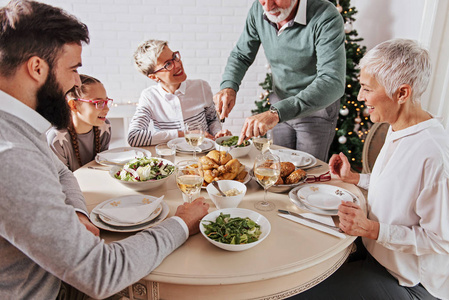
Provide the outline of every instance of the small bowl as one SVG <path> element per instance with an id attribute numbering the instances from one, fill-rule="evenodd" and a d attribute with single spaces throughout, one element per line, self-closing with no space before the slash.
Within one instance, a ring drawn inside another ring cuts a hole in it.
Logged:
<path id="1" fill-rule="evenodd" d="M 218 247 L 225 250 L 232 251 L 241 251 L 249 249 L 257 245 L 263 241 L 269 234 L 271 230 L 271 226 L 268 220 L 262 215 L 254 211 L 246 209 L 238 208 L 228 208 L 214 211 L 210 213 L 203 218 L 200 223 L 200 230 L 202 234 L 209 242 Z M 221 213 L 226 214 L 230 214 L 231 217 L 241 217 L 243 218 L 248 217 L 259 225 L 260 225 L 261 234 L 258 241 L 247 244 L 243 244 L 235 245 L 227 244 L 215 241 L 206 236 L 205 232 L 205 228 L 203 225 L 203 221 L 215 221 L 220 214 Z"/>
<path id="2" fill-rule="evenodd" d="M 240 194 L 233 196 L 229 196 L 225 197 L 221 195 L 215 187 L 211 184 L 207 185 L 206 189 L 212 201 L 218 209 L 233 208 L 237 208 L 246 193 L 247 189 L 246 185 L 240 182 L 232 180 L 219 180 L 217 182 L 221 190 L 225 193 L 229 190 L 234 188 L 241 192 Z"/>
<path id="3" fill-rule="evenodd" d="M 123 168 L 122 166 L 115 166 L 110 169 L 109 174 L 113 180 L 117 181 L 127 187 L 136 191 L 145 191 L 157 188 L 159 187 L 167 181 L 170 177 L 174 175 L 175 171 L 174 170 L 171 174 L 164 178 L 155 180 L 139 181 L 140 182 L 127 181 L 118 179 L 113 176 Z M 168 160 L 159 158 L 157 158 L 157 159 L 166 163 L 174 166 L 172 162 Z"/>
<path id="4" fill-rule="evenodd" d="M 215 149 L 221 151 L 228 151 L 230 155 L 234 158 L 241 157 L 247 155 L 250 151 L 252 147 L 252 142 L 253 141 L 249 140 L 248 141 L 250 144 L 246 146 L 242 147 L 235 147 L 230 150 L 230 152 L 229 150 L 231 147 L 219 145 L 224 141 L 228 140 L 233 137 L 231 136 L 225 136 L 223 137 L 217 138 L 215 141 Z"/>

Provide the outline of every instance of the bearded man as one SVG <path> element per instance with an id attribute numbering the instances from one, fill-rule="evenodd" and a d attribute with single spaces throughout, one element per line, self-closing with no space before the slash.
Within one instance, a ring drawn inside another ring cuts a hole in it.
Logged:
<path id="1" fill-rule="evenodd" d="M 236 94 L 247 70 L 254 60 L 261 44 L 271 68 L 273 77 L 273 93 L 269 98 L 272 105 L 269 111 L 247 118 L 241 131 L 239 143 L 250 137 L 264 135 L 268 130 L 273 128 L 273 138 L 274 144 L 307 152 L 324 161 L 327 160 L 328 152 L 335 133 L 335 128 L 339 110 L 339 98 L 344 94 L 346 61 L 345 56 L 345 37 L 343 20 L 334 5 L 326 0 L 259 0 L 254 2 L 248 14 L 244 30 L 229 57 L 218 93 L 213 98 L 221 119 L 226 118 L 236 103 Z"/>

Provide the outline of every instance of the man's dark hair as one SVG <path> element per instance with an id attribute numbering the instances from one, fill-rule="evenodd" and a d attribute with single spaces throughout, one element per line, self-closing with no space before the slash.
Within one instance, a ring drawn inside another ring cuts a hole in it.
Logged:
<path id="1" fill-rule="evenodd" d="M 89 34 L 87 26 L 79 21 L 78 19 L 59 8 L 33 1 L 21 0 L 12 0 L 4 7 L 0 8 L 0 74 L 5 77 L 12 76 L 20 65 L 32 57 L 37 56 L 46 61 L 50 67 L 53 67 L 55 62 L 59 55 L 63 46 L 70 43 L 89 43 Z"/>

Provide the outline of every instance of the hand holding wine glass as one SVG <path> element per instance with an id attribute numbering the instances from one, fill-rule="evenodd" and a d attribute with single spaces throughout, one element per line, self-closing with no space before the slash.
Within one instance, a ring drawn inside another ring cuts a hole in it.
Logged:
<path id="1" fill-rule="evenodd" d="M 176 179 L 177 185 L 181 192 L 188 196 L 188 202 L 191 203 L 193 199 L 193 195 L 199 192 L 203 183 L 203 172 L 201 163 L 197 160 L 185 160 L 177 163 L 176 166 Z"/>
<path id="2" fill-rule="evenodd" d="M 253 169 L 256 179 L 260 185 L 264 187 L 264 200 L 260 201 L 255 204 L 255 208 L 264 211 L 269 211 L 274 209 L 275 207 L 274 203 L 266 201 L 267 192 L 268 188 L 272 186 L 278 179 L 280 175 L 280 160 L 278 156 L 274 155 L 269 152 L 258 155 L 255 160 Z"/>
<path id="3" fill-rule="evenodd" d="M 193 123 L 189 124 L 186 123 L 185 126 L 184 135 L 187 142 L 190 145 L 194 148 L 194 158 L 196 158 L 196 153 L 199 149 L 200 152 L 202 150 L 198 147 L 202 144 L 205 136 L 205 132 L 203 127 L 202 124 L 197 123 Z"/>

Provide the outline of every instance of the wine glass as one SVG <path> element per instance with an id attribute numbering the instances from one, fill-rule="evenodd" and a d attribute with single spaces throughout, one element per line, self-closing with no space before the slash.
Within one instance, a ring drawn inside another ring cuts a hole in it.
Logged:
<path id="1" fill-rule="evenodd" d="M 256 209 L 264 211 L 269 211 L 274 209 L 275 207 L 274 203 L 266 201 L 267 192 L 268 188 L 272 186 L 278 179 L 280 175 L 280 158 L 277 156 L 269 152 L 267 152 L 258 155 L 255 159 L 253 171 L 255 177 L 257 181 L 264 189 L 264 200 L 256 203 L 255 206 Z"/>
<path id="2" fill-rule="evenodd" d="M 268 150 L 270 149 L 270 145 L 274 144 L 273 143 L 272 133 L 270 129 L 265 136 L 260 136 L 252 138 L 253 144 L 256 148 L 258 150 L 264 153 Z"/>
<path id="3" fill-rule="evenodd" d="M 178 188 L 188 197 L 188 202 L 191 203 L 193 199 L 193 195 L 199 192 L 203 183 L 203 173 L 202 166 L 200 161 L 195 159 L 196 160 L 187 160 L 181 161 L 176 164 L 176 180 Z"/>
<path id="4" fill-rule="evenodd" d="M 185 123 L 184 135 L 186 140 L 188 144 L 192 146 L 194 148 L 193 155 L 194 159 L 196 159 L 196 152 L 199 150 L 201 153 L 201 148 L 199 148 L 199 145 L 201 145 L 203 141 L 205 136 L 205 132 L 203 127 L 202 124 L 197 123 L 193 123 L 189 124 Z"/>

